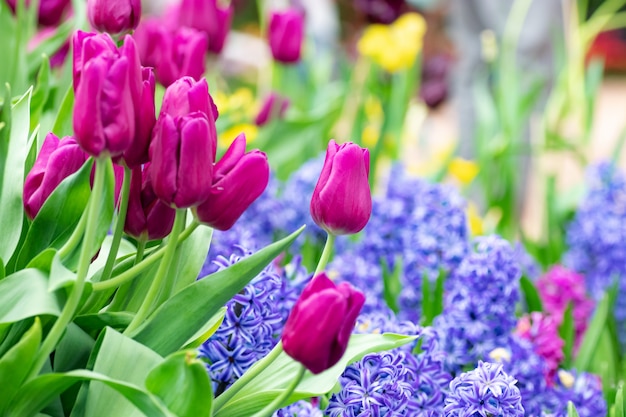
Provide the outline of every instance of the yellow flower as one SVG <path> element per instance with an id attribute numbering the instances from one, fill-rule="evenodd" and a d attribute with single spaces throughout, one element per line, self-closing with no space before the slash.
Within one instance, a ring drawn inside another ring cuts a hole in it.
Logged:
<path id="1" fill-rule="evenodd" d="M 463 185 L 467 185 L 471 183 L 479 172 L 479 167 L 475 162 L 456 157 L 450 163 L 448 167 L 448 173 L 457 180 Z"/>
<path id="2" fill-rule="evenodd" d="M 368 57 L 389 72 L 396 72 L 411 67 L 422 48 L 423 36 L 426 30 L 426 25 L 422 16 L 416 13 L 406 13 L 390 25 L 373 24 L 368 27 L 359 41 L 357 47 L 361 55 Z"/>
<path id="3" fill-rule="evenodd" d="M 374 96 L 370 95 L 366 99 L 364 103 L 364 111 L 366 116 L 369 121 L 380 121 L 383 115 L 383 111 L 382 106 L 379 99 Z"/>
<path id="4" fill-rule="evenodd" d="M 368 148 L 373 148 L 376 144 L 379 138 L 379 131 L 374 125 L 368 124 L 363 130 L 361 139 L 362 145 Z"/>
<path id="5" fill-rule="evenodd" d="M 573 387 L 573 386 L 575 382 L 575 378 L 572 373 L 569 372 L 564 370 L 559 370 L 558 373 L 558 377 L 560 381 L 564 387 L 569 388 Z"/>
<path id="6" fill-rule="evenodd" d="M 258 129 L 256 125 L 248 123 L 234 125 L 227 129 L 219 135 L 219 146 L 225 148 L 229 147 L 234 140 L 239 134 L 243 133 L 246 135 L 247 143 L 249 144 L 253 142 L 256 138 L 258 134 Z"/>
<path id="7" fill-rule="evenodd" d="M 468 221 L 470 232 L 472 236 L 477 236 L 482 235 L 484 231 L 483 222 L 482 218 L 480 217 L 479 212 L 477 207 L 474 203 L 470 202 L 467 207 L 466 213 Z"/>
<path id="8" fill-rule="evenodd" d="M 505 362 L 509 362 L 511 359 L 511 352 L 507 349 L 506 348 L 498 347 L 491 351 L 488 356 L 493 360 L 500 363 Z"/>

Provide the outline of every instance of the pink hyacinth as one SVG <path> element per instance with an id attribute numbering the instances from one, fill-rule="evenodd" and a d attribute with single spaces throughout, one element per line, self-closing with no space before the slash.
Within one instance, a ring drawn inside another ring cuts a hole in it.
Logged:
<path id="1" fill-rule="evenodd" d="M 546 372 L 545 376 L 548 384 L 552 384 L 560 363 L 564 357 L 563 349 L 564 343 L 558 333 L 558 322 L 551 316 L 537 312 L 533 312 L 529 315 L 525 315 L 520 318 L 515 332 L 522 338 L 526 339 L 532 342 L 535 353 L 544 359 L 546 363 Z"/>
<path id="2" fill-rule="evenodd" d="M 560 265 L 555 265 L 544 275 L 537 282 L 537 286 L 543 305 L 545 312 L 553 316 L 559 326 L 562 323 L 565 311 L 570 303 L 574 306 L 572 310 L 575 330 L 575 347 L 578 347 L 586 330 L 588 321 L 593 311 L 594 303 L 586 294 L 584 276 Z"/>

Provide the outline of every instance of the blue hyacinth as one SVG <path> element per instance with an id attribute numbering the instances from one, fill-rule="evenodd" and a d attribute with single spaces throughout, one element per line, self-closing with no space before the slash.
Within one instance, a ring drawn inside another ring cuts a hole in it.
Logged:
<path id="1" fill-rule="evenodd" d="M 567 404 L 569 400 L 574 404 L 580 417 L 586 417 L 607 416 L 607 405 L 603 395 L 602 384 L 598 376 L 586 373 L 578 373 L 575 371 L 570 371 L 560 370 L 556 378 L 556 385 L 545 393 L 542 399 L 542 415 L 548 417 L 568 417 Z"/>
<path id="2" fill-rule="evenodd" d="M 567 229 L 567 242 L 570 248 L 564 257 L 567 266 L 585 275 L 588 290 L 596 300 L 601 298 L 604 290 L 612 284 L 613 280 L 618 280 L 618 292 L 614 312 L 617 323 L 618 335 L 623 347 L 626 348 L 626 177 L 612 164 L 604 163 L 593 167 L 588 171 L 586 179 L 587 194 L 580 204 L 574 219 Z"/>
<path id="3" fill-rule="evenodd" d="M 496 236 L 478 237 L 475 242 L 475 251 L 467 256 L 446 282 L 447 291 L 445 297 L 443 314 L 435 319 L 434 324 L 443 348 L 448 353 L 446 360 L 448 370 L 453 373 L 458 372 L 464 365 L 473 364 L 480 359 L 486 359 L 488 354 L 495 349 L 506 345 L 509 335 L 516 325 L 515 309 L 519 296 L 519 288 L 520 268 L 516 259 L 514 250 L 506 240 Z"/>
<path id="4" fill-rule="evenodd" d="M 212 378 L 214 392 L 218 395 L 226 389 L 257 361 L 264 357 L 277 343 L 290 310 L 300 292 L 287 276 L 287 270 L 278 271 L 273 265 L 269 265 L 226 304 L 226 311 L 223 323 L 218 329 L 199 349 L 199 356 L 207 362 L 207 368 Z M 214 262 L 219 270 L 234 264 L 251 253 L 239 248 L 236 253 L 227 258 L 219 257 Z M 300 286 L 307 278 L 296 275 L 294 283 Z M 303 271 L 292 268 L 292 273 L 297 274 Z"/>
<path id="5" fill-rule="evenodd" d="M 307 401 L 299 401 L 279 410 L 274 413 L 272 417 L 323 417 L 322 411 L 311 403 Z"/>
<path id="6" fill-rule="evenodd" d="M 504 372 L 502 364 L 485 362 L 480 361 L 477 368 L 469 372 L 462 373 L 450 383 L 450 391 L 445 401 L 445 417 L 484 417 L 488 416 L 499 417 L 524 417 L 524 409 L 522 404 L 520 391 L 516 385 L 516 380 Z"/>

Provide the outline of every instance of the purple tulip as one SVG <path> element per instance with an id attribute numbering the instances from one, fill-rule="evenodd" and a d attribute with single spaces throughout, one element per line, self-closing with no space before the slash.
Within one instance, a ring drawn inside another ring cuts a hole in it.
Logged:
<path id="1" fill-rule="evenodd" d="M 157 62 L 156 69 L 157 78 L 161 84 L 167 87 L 183 76 L 187 76 L 191 77 L 195 80 L 199 80 L 203 75 L 205 71 L 205 62 L 207 46 L 207 38 L 204 33 L 191 28 L 182 27 L 173 33 L 167 31 L 164 36 L 160 37 L 161 59 Z"/>
<path id="2" fill-rule="evenodd" d="M 364 228 L 370 217 L 372 209 L 372 200 L 368 181 L 369 171 L 369 151 L 350 142 L 339 145 L 332 139 L 328 147 L 322 172 L 314 190 L 310 205 L 310 211 L 313 219 L 317 225 L 334 235 L 351 234 L 357 233 Z"/>
<path id="3" fill-rule="evenodd" d="M 87 4 L 89 21 L 93 27 L 102 32 L 107 32 L 111 34 L 117 34 L 129 31 L 136 28 L 139 23 L 141 16 L 141 0 L 88 0 Z"/>
<path id="4" fill-rule="evenodd" d="M 177 8 L 178 20 L 179 25 L 189 27 L 206 33 L 208 40 L 208 50 L 216 54 L 220 53 L 224 46 L 226 38 L 229 32 L 234 11 L 232 4 L 224 8 L 219 7 L 218 0 L 182 0 L 181 5 Z"/>
<path id="5" fill-rule="evenodd" d="M 153 129 L 156 122 L 155 111 L 155 78 L 151 68 L 142 68 L 142 78 L 143 78 L 141 95 L 139 103 L 139 107 L 135 109 L 135 136 L 130 146 L 123 154 L 123 158 L 127 166 L 131 168 L 148 162 L 149 147 Z"/>
<path id="6" fill-rule="evenodd" d="M 124 230 L 126 233 L 138 239 L 145 235 L 150 240 L 162 239 L 170 233 L 172 228 L 175 216 L 175 210 L 168 206 L 158 199 L 153 189 L 149 172 L 150 163 L 141 167 L 137 166 L 132 171 L 127 215 Z"/>
<path id="7" fill-rule="evenodd" d="M 74 71 L 75 101 L 73 124 L 77 140 L 83 149 L 89 154 L 96 157 L 106 152 L 113 157 L 121 155 L 131 144 L 135 136 L 135 111 L 140 107 L 143 87 L 140 62 L 134 42 L 130 36 L 126 36 L 123 46 L 118 50 L 108 35 L 87 35 L 79 31 L 74 39 L 75 51 Z"/>
<path id="8" fill-rule="evenodd" d="M 277 118 L 279 119 L 283 118 L 290 104 L 290 102 L 288 98 L 280 96 L 279 94 L 272 92 L 266 97 L 260 110 L 255 119 L 255 124 L 258 126 L 263 126 L 268 122 Z"/>
<path id="9" fill-rule="evenodd" d="M 276 61 L 286 64 L 296 63 L 300 60 L 301 50 L 304 34 L 304 15 L 301 11 L 294 9 L 288 9 L 282 12 L 273 12 L 270 18 L 268 38 L 271 51 L 273 56 Z"/>
<path id="10" fill-rule="evenodd" d="M 354 5 L 357 10 L 364 14 L 368 21 L 372 23 L 378 23 L 389 24 L 396 20 L 401 14 L 407 10 L 406 0 L 355 0 Z"/>
<path id="11" fill-rule="evenodd" d="M 182 77 L 168 87 L 165 93 L 161 109 L 161 113 L 167 113 L 174 117 L 185 115 L 192 112 L 198 111 L 207 115 L 210 120 L 216 120 L 219 114 L 208 89 L 208 84 L 204 78 L 199 81 L 195 81 L 192 77 Z"/>
<path id="12" fill-rule="evenodd" d="M 244 134 L 240 134 L 233 142 L 227 151 L 214 168 L 212 186 L 208 195 L 208 199 L 196 208 L 196 213 L 199 220 L 215 229 L 224 231 L 230 229 L 247 208 L 264 192 L 269 180 L 269 166 L 266 154 L 257 150 L 246 153 L 246 139 Z"/>
<path id="13" fill-rule="evenodd" d="M 31 220 L 36 216 L 46 200 L 63 180 L 80 169 L 87 159 L 87 155 L 82 151 L 74 138 L 66 137 L 61 140 L 53 133 L 49 133 L 46 137 L 32 169 L 25 178 L 23 196 L 23 203 L 27 215 Z"/>
<path id="14" fill-rule="evenodd" d="M 304 289 L 294 306 L 286 322 L 281 339 L 285 353 L 302 364 L 314 374 L 320 373 L 336 364 L 344 354 L 357 319 L 365 300 L 365 296 L 346 282 L 337 285 L 322 272 L 314 277 Z"/>
<path id="15" fill-rule="evenodd" d="M 215 133 L 214 121 L 210 120 L 206 114 L 201 112 L 194 112 L 187 115 L 174 117 L 167 113 L 162 112 L 157 121 L 153 134 L 152 142 L 150 146 L 150 172 L 152 184 L 156 195 L 169 206 L 180 208 L 186 208 L 198 205 L 206 200 L 211 189 L 217 140 Z"/>
<path id="16" fill-rule="evenodd" d="M 41 25 L 48 26 L 55 26 L 60 24 L 64 14 L 70 4 L 70 0 L 40 0 L 39 3 L 38 16 L 38 20 Z M 15 12 L 17 7 L 17 0 L 6 0 L 13 12 Z M 29 6 L 30 4 L 30 0 L 26 0 L 24 5 Z"/>

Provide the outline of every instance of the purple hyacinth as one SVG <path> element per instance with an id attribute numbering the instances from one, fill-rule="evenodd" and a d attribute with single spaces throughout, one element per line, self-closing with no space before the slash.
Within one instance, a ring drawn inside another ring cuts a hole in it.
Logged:
<path id="1" fill-rule="evenodd" d="M 199 349 L 199 356 L 207 362 L 207 367 L 214 385 L 214 392 L 218 395 L 226 389 L 246 371 L 250 366 L 263 357 L 276 345 L 289 312 L 298 294 L 287 277 L 285 270 L 279 271 L 272 265 L 267 267 L 226 304 L 226 310 L 224 321 L 215 333 Z M 220 257 L 214 261 L 220 269 L 225 269 L 251 253 L 240 249 L 228 258 Z"/>
<path id="2" fill-rule="evenodd" d="M 422 281 L 425 275 L 430 281 L 435 281 L 441 270 L 448 275 L 457 267 L 469 249 L 467 221 L 465 215 L 465 202 L 453 188 L 437 184 L 432 184 L 410 175 L 402 165 L 395 165 L 391 172 L 386 192 L 383 196 L 374 197 L 372 215 L 358 242 L 347 240 L 337 243 L 338 252 L 342 253 L 347 262 L 354 258 L 365 259 L 373 268 L 368 274 L 368 284 L 375 270 L 379 275 L 378 280 L 379 284 L 371 287 L 370 292 L 378 291 L 376 298 L 383 299 L 382 286 L 383 273 L 392 274 L 396 268 L 401 268 L 400 283 L 402 290 L 397 301 L 400 319 L 418 322 L 421 314 Z"/>
<path id="3" fill-rule="evenodd" d="M 516 385 L 516 380 L 504 372 L 502 364 L 479 361 L 477 369 L 461 374 L 450 383 L 450 392 L 445 401 L 445 417 L 459 417 L 463 416 L 472 417 L 498 416 L 503 417 L 524 417 L 524 409 L 522 404 L 520 391 Z"/>
<path id="4" fill-rule="evenodd" d="M 565 265 L 584 275 L 586 279 L 587 289 L 595 300 L 599 300 L 605 290 L 614 280 L 618 280 L 618 293 L 614 310 L 619 338 L 623 348 L 626 348 L 626 177 L 614 164 L 604 163 L 590 168 L 586 176 L 587 194 L 580 203 L 574 219 L 567 229 L 567 242 L 570 248 L 564 256 Z"/>
<path id="5" fill-rule="evenodd" d="M 410 350 L 400 348 L 389 352 L 383 352 L 366 355 L 362 360 L 349 366 L 340 377 L 341 390 L 331 396 L 325 415 L 333 417 L 378 416 L 413 416 L 420 417 L 441 415 L 447 389 L 451 377 L 443 368 L 443 353 L 439 350 L 435 338 L 430 335 L 431 329 L 421 329 L 420 334 L 425 337 L 420 348 L 422 352 L 415 356 Z M 356 327 L 358 332 L 360 326 L 371 318 L 361 317 Z M 404 324 L 392 321 L 390 329 Z"/>
<path id="6" fill-rule="evenodd" d="M 568 417 L 567 404 L 569 400 L 574 404 L 580 417 L 586 417 L 607 416 L 607 405 L 603 395 L 602 384 L 599 377 L 595 375 L 586 373 L 576 373 L 576 371 L 571 371 L 560 370 L 556 378 L 556 386 L 544 394 L 542 407 L 543 415 L 553 417 Z"/>
<path id="7" fill-rule="evenodd" d="M 310 402 L 302 400 L 294 403 L 288 406 L 276 411 L 273 415 L 273 417 L 323 417 L 323 414 L 321 410 Z"/>
<path id="8" fill-rule="evenodd" d="M 516 324 L 515 307 L 519 297 L 519 288 L 520 269 L 515 257 L 515 252 L 508 242 L 497 236 L 478 237 L 475 242 L 475 251 L 464 258 L 460 265 L 446 281 L 447 291 L 444 302 L 444 313 L 435 319 L 434 326 L 437 330 L 443 349 L 448 353 L 446 360 L 448 370 L 454 373 L 458 372 L 464 365 L 476 363 L 478 359 L 485 359 L 492 350 L 506 344 L 506 340 Z"/>

